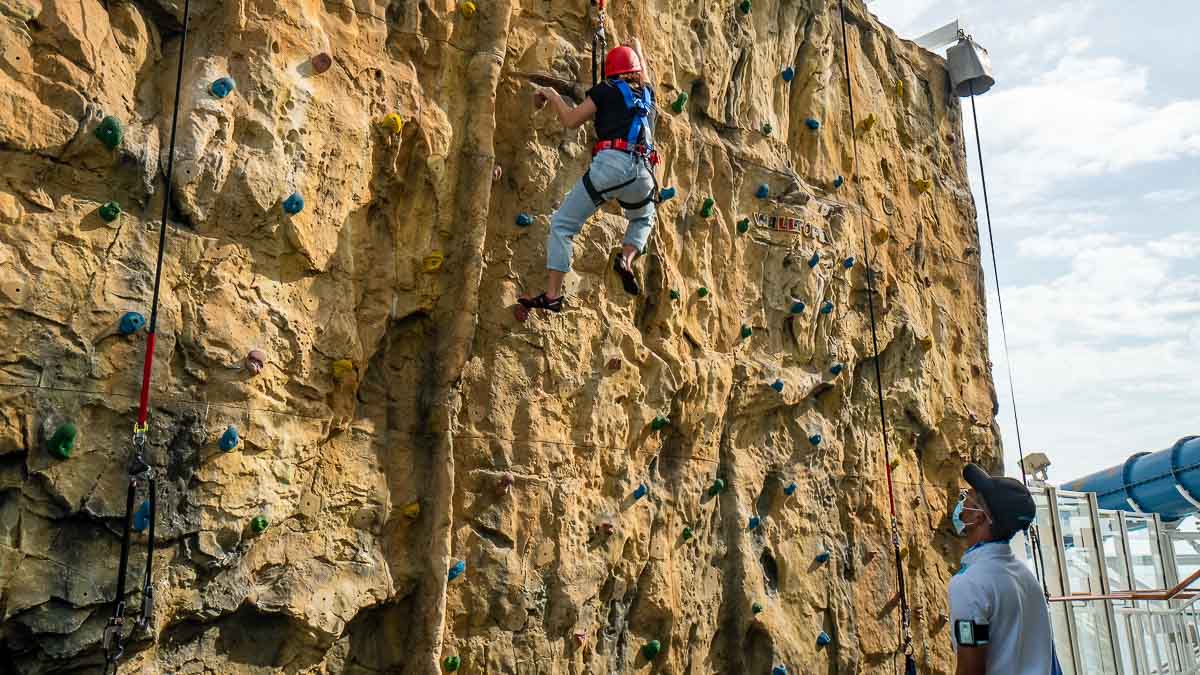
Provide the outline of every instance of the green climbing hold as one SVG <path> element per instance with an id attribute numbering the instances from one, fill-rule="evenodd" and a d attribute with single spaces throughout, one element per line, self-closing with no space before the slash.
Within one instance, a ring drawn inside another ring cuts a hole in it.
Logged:
<path id="1" fill-rule="evenodd" d="M 702 286 L 698 289 L 697 293 L 700 298 L 704 298 L 709 294 L 709 290 L 706 287 Z"/>
<path id="2" fill-rule="evenodd" d="M 751 10 L 752 6 L 750 0 L 743 0 L 739 6 L 740 11 L 744 14 L 749 14 Z"/>
<path id="3" fill-rule="evenodd" d="M 761 613 L 764 609 L 762 603 L 754 602 L 751 607 L 753 614 L 757 614 Z"/>
<path id="4" fill-rule="evenodd" d="M 753 332 L 752 328 L 748 325 L 742 325 L 740 332 L 741 338 L 745 339 L 751 337 Z"/>
<path id="5" fill-rule="evenodd" d="M 685 541 L 690 539 L 694 535 L 692 527 L 685 526 L 682 532 L 682 536 Z"/>
<path id="6" fill-rule="evenodd" d="M 667 417 L 661 415 L 657 415 L 654 419 L 651 424 L 651 428 L 656 431 L 664 428 L 669 425 L 670 421 Z"/>
<path id="7" fill-rule="evenodd" d="M 114 201 L 109 201 L 102 205 L 98 210 L 98 215 L 106 222 L 111 222 L 117 219 L 121 213 L 120 204 Z"/>
<path id="8" fill-rule="evenodd" d="M 675 113 L 682 113 L 683 110 L 688 100 L 688 94 L 684 92 L 680 92 L 675 100 L 672 104 L 672 108 Z"/>
<path id="9" fill-rule="evenodd" d="M 268 526 L 268 521 L 266 517 L 262 516 L 257 516 L 252 519 L 250 524 L 253 531 L 260 534 L 266 530 Z"/>
<path id="10" fill-rule="evenodd" d="M 720 478 L 716 478 L 707 493 L 711 496 L 715 496 L 724 490 L 726 486 L 726 484 L 724 480 Z"/>
<path id="11" fill-rule="evenodd" d="M 748 218 L 743 218 L 737 222 L 737 231 L 743 234 L 749 231 L 750 221 Z"/>
<path id="12" fill-rule="evenodd" d="M 701 212 L 702 217 L 707 218 L 711 217 L 713 214 L 713 210 L 715 203 L 714 199 L 712 197 L 708 197 L 704 200 Z"/>
<path id="13" fill-rule="evenodd" d="M 117 148 L 121 143 L 123 136 L 123 131 L 121 123 L 116 117 L 110 116 L 106 116 L 95 129 L 94 134 L 108 149 L 112 150 Z"/>
<path id="14" fill-rule="evenodd" d="M 646 660 L 654 660 L 661 651 L 661 643 L 657 640 L 653 640 L 642 646 L 642 653 Z"/>
<path id="15" fill-rule="evenodd" d="M 48 443 L 48 449 L 51 454 L 61 459 L 68 459 L 72 453 L 77 435 L 77 429 L 73 423 L 68 422 L 59 426 L 52 435 Z"/>
<path id="16" fill-rule="evenodd" d="M 763 135 L 767 136 L 771 135 L 773 130 L 773 126 L 769 123 L 764 123 L 762 127 L 762 131 Z"/>
<path id="17" fill-rule="evenodd" d="M 443 661 L 443 666 L 446 671 L 451 672 L 457 671 L 461 665 L 461 661 L 460 657 L 456 655 L 446 657 Z"/>
<path id="18" fill-rule="evenodd" d="M 669 296 L 671 300 L 676 300 L 680 299 L 681 295 L 677 289 L 671 289 L 669 292 Z"/>

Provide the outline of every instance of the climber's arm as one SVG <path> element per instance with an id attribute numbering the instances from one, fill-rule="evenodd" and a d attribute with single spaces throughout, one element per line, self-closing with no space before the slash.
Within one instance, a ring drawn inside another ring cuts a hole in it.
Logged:
<path id="1" fill-rule="evenodd" d="M 539 101 L 548 101 L 554 109 L 563 125 L 568 128 L 573 129 L 577 128 L 593 118 L 597 110 L 594 102 L 589 96 L 580 105 L 572 107 L 565 102 L 555 89 L 543 86 L 537 89 L 536 96 Z"/>
<path id="2" fill-rule="evenodd" d="M 648 62 L 644 54 L 642 46 L 639 38 L 635 37 L 631 39 L 630 45 L 637 54 L 642 65 L 642 72 L 643 82 L 651 84 L 653 81 L 651 70 Z"/>

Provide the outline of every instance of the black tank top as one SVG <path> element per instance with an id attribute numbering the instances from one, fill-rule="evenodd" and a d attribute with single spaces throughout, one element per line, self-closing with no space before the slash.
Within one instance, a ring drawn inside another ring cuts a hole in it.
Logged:
<path id="1" fill-rule="evenodd" d="M 633 120 L 633 114 L 626 106 L 620 90 L 606 80 L 587 91 L 587 96 L 592 99 L 597 108 L 594 120 L 598 140 L 626 139 Z M 654 121 L 654 111 L 652 110 L 643 125 L 652 125 Z M 641 87 L 630 85 L 635 95 L 640 93 Z M 650 85 L 641 85 L 648 88 Z M 653 99 L 653 89 L 651 95 Z"/>

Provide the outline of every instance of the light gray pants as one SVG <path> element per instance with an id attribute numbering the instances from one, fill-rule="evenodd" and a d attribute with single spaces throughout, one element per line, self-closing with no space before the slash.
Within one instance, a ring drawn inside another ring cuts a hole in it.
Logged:
<path id="1" fill-rule="evenodd" d="M 590 176 L 595 189 L 601 191 L 632 180 L 630 184 L 620 189 L 604 193 L 604 197 L 627 203 L 636 203 L 645 199 L 656 187 L 650 168 L 645 162 L 631 154 L 615 150 L 603 150 L 595 156 L 590 167 Z M 571 265 L 573 237 L 580 231 L 583 224 L 599 208 L 593 201 L 581 179 L 575 184 L 551 219 L 547 248 L 548 257 L 547 266 L 550 270 L 569 272 Z M 643 251 L 652 229 L 655 213 L 654 201 L 636 209 L 624 209 L 624 215 L 629 220 L 623 242 L 636 248 L 639 253 Z"/>

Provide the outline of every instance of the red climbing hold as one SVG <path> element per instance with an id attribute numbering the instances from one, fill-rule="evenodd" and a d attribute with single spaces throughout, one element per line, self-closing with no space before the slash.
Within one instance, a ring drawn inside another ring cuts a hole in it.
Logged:
<path id="1" fill-rule="evenodd" d="M 327 71 L 332 65 L 333 60 L 329 54 L 322 52 L 311 57 L 310 64 L 312 66 L 314 73 L 321 74 Z"/>
<path id="2" fill-rule="evenodd" d="M 607 366 L 609 370 L 620 370 L 622 362 L 620 358 L 614 357 L 607 362 Z"/>
<path id="3" fill-rule="evenodd" d="M 256 375 L 260 373 L 264 367 L 267 360 L 266 352 L 258 349 L 251 349 L 245 357 L 244 364 L 247 370 Z"/>
<path id="4" fill-rule="evenodd" d="M 506 473 L 501 476 L 498 485 L 498 490 L 500 494 L 509 494 L 515 481 L 514 476 L 510 473 Z"/>

